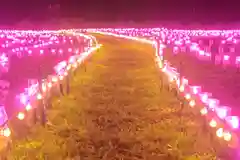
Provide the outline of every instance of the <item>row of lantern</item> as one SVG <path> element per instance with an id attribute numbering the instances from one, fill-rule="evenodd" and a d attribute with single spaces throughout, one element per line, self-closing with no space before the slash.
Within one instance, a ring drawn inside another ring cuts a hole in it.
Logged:
<path id="1" fill-rule="evenodd" d="M 57 45 L 61 42 L 57 41 L 48 41 L 50 42 L 46 42 L 36 45 L 35 45 L 28 47 L 24 46 L 26 47 L 21 46 L 17 47 L 11 49 L 11 52 L 16 53 L 22 52 L 26 52 L 30 55 L 34 53 L 40 53 L 41 55 L 45 52 L 44 49 L 41 49 L 37 52 L 34 51 L 38 48 L 43 48 L 43 47 L 47 49 L 46 47 L 50 45 L 55 45 L 55 44 Z M 57 52 L 55 51 L 57 50 L 51 47 L 52 48 L 51 51 L 53 53 Z M 70 48 L 67 50 L 70 52 L 73 50 Z M 62 49 L 59 49 L 59 53 L 63 52 L 62 51 Z M 63 44 L 67 43 L 65 42 L 67 41 L 63 42 Z M 74 42 L 69 43 L 71 44 Z M 69 41 L 71 41 L 70 39 Z"/>
<path id="2" fill-rule="evenodd" d="M 161 69 L 167 76 L 170 84 L 176 85 L 179 92 L 187 100 L 190 107 L 194 108 L 198 108 L 201 114 L 206 116 L 207 121 L 208 119 L 209 126 L 216 129 L 216 136 L 222 138 L 228 142 L 229 146 L 233 146 L 235 147 L 239 145 L 238 133 L 239 131 L 239 117 L 231 113 L 231 108 L 227 106 L 221 106 L 220 100 L 213 98 L 213 95 L 210 93 L 204 92 L 201 90 L 202 86 L 195 86 L 189 85 L 188 79 L 178 76 L 180 75 L 177 71 L 177 69 L 171 66 L 169 62 L 166 61 L 163 63 L 162 53 L 164 52 L 162 50 L 164 45 L 160 45 L 160 47 L 155 49 L 157 50 L 156 55 L 156 60 L 158 65 Z M 136 37 L 129 36 L 128 34 L 120 34 L 117 32 L 105 32 L 103 28 L 98 30 L 96 29 L 94 30 L 89 30 L 89 32 L 94 32 L 106 35 L 108 35 L 130 39 L 140 41 L 140 42 L 152 44 L 155 48 L 157 46 L 155 41 Z"/>
<path id="3" fill-rule="evenodd" d="M 165 28 L 104 28 L 100 29 L 86 29 L 87 31 L 92 30 L 96 30 L 104 32 L 108 32 L 125 35 L 133 35 L 137 36 L 142 35 L 140 36 L 147 37 L 144 35 L 149 35 L 151 36 L 156 35 L 161 35 L 162 33 L 166 34 L 167 33 L 175 34 L 181 37 L 188 36 L 204 37 L 208 36 L 215 37 L 219 37 L 219 36 L 228 38 L 229 39 L 234 39 L 234 37 L 238 37 L 240 34 L 240 30 L 176 30 Z"/>
<path id="4" fill-rule="evenodd" d="M 90 46 L 92 40 L 91 39 L 87 39 L 82 35 L 69 35 L 68 37 L 65 35 L 61 36 L 64 37 L 62 42 L 63 45 L 60 49 L 58 46 L 60 42 L 58 38 L 62 35 L 57 35 L 58 32 L 53 34 L 51 33 L 46 34 L 51 38 L 48 38 L 49 41 L 39 42 L 37 44 L 33 43 L 29 46 L 23 46 L 23 44 L 27 41 L 23 39 L 20 41 L 12 41 L 16 47 L 14 48 L 13 46 L 7 50 L 6 51 L 7 45 L 9 42 L 8 40 L 4 41 L 8 43 L 2 45 L 3 49 L 0 49 L 1 54 L 0 59 L 1 71 L 3 72 L 7 72 L 8 70 L 8 62 L 9 57 L 13 54 L 15 54 L 19 57 L 23 57 L 24 55 L 28 55 L 30 56 L 34 54 L 41 55 L 48 53 L 63 55 L 63 52 L 66 53 L 65 48 L 67 48 L 67 52 L 73 54 L 79 54 L 79 52 L 86 51 Z M 78 46 L 76 48 L 72 48 L 73 44 L 73 38 L 74 37 L 76 42 L 80 44 L 82 40 L 85 43 L 84 46 L 81 44 L 83 48 L 80 49 Z M 50 50 L 46 47 L 49 46 L 51 45 Z M 29 32 L 28 37 L 32 38 Z M 24 37 L 24 34 L 21 36 Z M 40 38 L 41 34 L 39 34 Z M 87 41 L 87 46 L 86 44 Z"/>
<path id="5" fill-rule="evenodd" d="M 151 36 L 150 39 L 153 37 L 156 39 L 160 39 L 164 42 L 168 44 L 173 44 L 177 46 L 175 50 L 178 48 L 184 48 L 183 44 L 186 44 L 192 51 L 196 52 L 197 56 L 202 59 L 206 60 L 210 60 L 211 58 L 211 54 L 209 50 L 209 46 L 204 48 L 207 50 L 203 50 L 200 46 L 200 42 L 196 43 L 194 42 L 194 38 L 197 37 L 201 37 L 205 38 L 209 37 L 209 45 L 213 43 L 214 40 L 211 40 L 211 38 L 216 39 L 216 38 L 221 39 L 221 44 L 231 43 L 236 46 L 236 45 L 240 45 L 238 44 L 240 36 L 240 30 L 185 30 L 174 30 L 163 28 L 142 28 L 138 29 L 134 28 L 125 28 L 123 29 L 119 28 L 113 29 L 115 28 L 109 28 L 105 29 L 101 29 L 101 31 L 131 36 L 134 37 L 147 37 Z M 224 65 L 228 65 L 232 63 L 234 60 L 234 66 L 235 64 L 238 68 L 240 65 L 240 56 L 233 56 L 231 59 L 231 54 L 235 53 L 236 51 L 234 47 L 235 46 L 229 46 L 230 50 L 229 53 L 224 53 L 223 48 L 219 47 L 219 53 L 221 53 L 221 55 L 216 55 L 216 59 L 215 63 L 223 63 Z M 90 29 L 87 31 L 97 31 L 97 29 Z"/>
<path id="6" fill-rule="evenodd" d="M 3 32 L 5 31 L 0 31 L 2 32 L 0 37 L 4 40 L 2 41 L 1 39 L 1 47 L 0 52 L 5 55 L 10 55 L 15 53 L 19 55 L 19 54 L 23 54 L 25 52 L 29 54 L 27 55 L 32 55 L 32 53 L 40 53 L 41 55 L 45 52 L 43 48 L 36 52 L 35 49 L 41 47 L 41 48 L 45 47 L 45 48 L 50 45 L 56 45 L 60 43 L 61 40 L 64 44 L 66 44 L 68 39 L 70 45 L 73 45 L 73 40 L 71 36 L 62 36 L 59 32 L 59 31 L 50 32 L 48 31 L 44 32 L 32 31 L 33 32 L 18 31 L 8 32 L 10 31 Z M 74 37 L 76 36 L 76 40 L 79 41 L 79 37 L 83 37 L 83 41 L 86 42 L 86 37 L 85 39 L 83 35 L 73 35 Z M 56 49 L 52 48 L 51 51 L 52 53 L 56 53 Z M 69 48 L 68 51 L 71 52 L 72 48 Z M 63 52 L 60 48 L 59 53 Z M 41 34 L 44 34 L 43 38 L 42 38 Z M 17 47 L 14 46 L 18 45 L 17 46 Z"/>
<path id="7" fill-rule="evenodd" d="M 179 30 L 174 30 L 163 28 L 149 28 L 145 29 L 143 28 L 137 29 L 133 28 L 127 29 L 129 28 L 123 29 L 119 28 L 115 29 L 113 28 L 109 28 L 107 29 L 101 29 L 101 31 L 127 35 L 129 36 L 140 37 L 149 37 L 147 36 L 156 37 L 162 37 L 160 38 L 164 41 L 168 40 L 169 41 L 173 40 L 171 41 L 177 40 L 175 41 L 181 44 L 182 41 L 187 41 L 184 43 L 190 43 L 191 38 L 194 37 L 201 37 L 201 35 L 202 34 L 196 34 L 199 32 L 199 33 L 203 33 L 202 37 L 203 36 L 206 37 L 206 36 L 212 38 L 210 37 L 216 38 L 214 37 L 219 37 L 223 40 L 222 41 L 223 44 L 227 42 L 228 41 L 233 43 L 233 44 L 237 43 L 237 39 L 239 38 L 240 32 L 240 31 L 233 31 L 231 32 L 223 30 L 215 31 L 202 30 L 200 31 L 193 31 L 194 34 L 189 34 L 189 31 Z M 90 32 L 91 30 L 93 31 L 98 29 L 89 29 Z M 206 31 L 207 34 L 204 34 Z"/>
<path id="8" fill-rule="evenodd" d="M 25 119 L 26 115 L 26 111 L 27 112 L 31 110 L 35 107 L 32 102 L 37 101 L 35 100 L 40 100 L 45 97 L 47 93 L 51 90 L 51 88 L 55 86 L 67 76 L 69 71 L 72 70 L 76 69 L 86 58 L 90 54 L 101 47 L 101 45 L 88 44 L 87 48 L 85 48 L 85 50 L 82 54 L 78 51 L 75 55 L 71 56 L 68 60 L 60 62 L 54 67 L 55 73 L 54 75 L 49 75 L 47 79 L 42 80 L 42 82 L 41 86 L 38 85 L 40 84 L 36 81 L 26 88 L 25 87 L 25 92 L 21 93 L 17 96 L 19 99 L 20 105 L 23 105 L 24 107 L 22 110 L 17 113 L 16 112 L 16 117 L 20 120 L 21 120 Z M 11 131 L 8 126 L 5 122 L 0 131 L 0 135 L 7 137 L 11 136 Z M 91 42 L 93 41 L 91 36 L 85 35 L 81 33 L 67 32 L 71 34 L 82 37 L 87 40 Z M 5 113 L 4 117 L 6 122 L 13 117 L 7 117 L 6 112 L 4 111 L 0 113 Z M 57 34 L 60 31 L 56 31 Z"/>
<path id="9" fill-rule="evenodd" d="M 170 48 L 173 48 L 173 52 L 176 53 L 180 52 L 193 54 L 202 60 L 210 60 L 214 57 L 211 56 L 215 56 L 214 63 L 218 64 L 229 65 L 234 65 L 237 67 L 239 67 L 240 61 L 240 57 L 238 53 L 236 51 L 234 47 L 235 46 L 228 46 L 229 50 L 230 51 L 225 53 L 223 49 L 223 46 L 218 46 L 216 55 L 212 55 L 211 51 L 208 49 L 211 47 L 207 46 L 206 46 L 202 48 L 200 44 L 198 43 L 191 42 L 190 40 L 185 41 L 185 43 L 184 44 L 180 43 L 177 43 L 180 41 L 178 39 L 174 40 L 165 42 L 169 45 L 169 44 L 174 45 L 171 47 L 170 45 Z M 189 52 L 186 52 L 187 47 Z M 236 43 L 235 48 L 236 46 L 236 45 L 240 45 Z M 223 41 L 222 43 L 224 43 Z"/>
<path id="10" fill-rule="evenodd" d="M 234 43 L 232 44 L 236 44 L 238 42 L 237 40 L 240 36 L 240 31 L 238 30 L 229 31 L 219 30 L 211 31 L 205 30 L 194 31 L 192 32 L 197 34 L 189 34 L 190 31 L 176 30 L 169 30 L 162 28 L 158 29 L 154 28 L 150 29 L 135 29 L 133 28 L 129 29 L 101 29 L 101 31 L 126 35 L 135 37 L 144 36 L 147 32 L 149 34 L 146 36 L 154 36 L 155 40 L 160 38 L 164 43 L 171 44 L 175 45 L 174 49 L 174 53 L 180 51 L 180 49 L 186 49 L 186 46 L 194 53 L 201 59 L 206 60 L 210 60 L 211 58 L 211 52 L 206 49 L 207 50 L 203 50 L 198 43 L 194 43 L 191 39 L 191 37 L 204 36 L 215 37 L 219 37 L 223 39 L 221 43 L 224 44 L 228 41 Z M 220 55 L 216 55 L 215 63 L 226 65 L 232 64 L 233 63 L 238 67 L 240 67 L 240 56 L 231 56 L 232 53 L 236 52 L 235 49 L 230 47 L 230 53 L 223 53 L 220 46 L 219 51 Z M 95 29 L 91 29 L 88 31 L 98 31 Z M 171 38 L 167 38 L 169 40 L 166 40 L 166 37 L 170 37 Z M 187 44 L 184 46 L 182 45 Z M 204 33 L 206 32 L 207 34 Z M 220 34 L 215 34 L 218 33 Z"/>
<path id="11" fill-rule="evenodd" d="M 48 76 L 51 77 L 50 80 L 48 80 L 43 83 L 42 84 L 42 89 L 43 93 L 50 90 L 57 82 L 63 80 L 65 76 L 69 75 L 68 74 L 68 71 L 72 68 L 76 68 L 88 55 L 100 47 L 101 46 L 95 46 L 97 47 L 90 48 L 87 52 L 83 53 L 80 53 L 80 55 L 75 55 L 70 57 L 68 61 L 63 61 L 59 63 L 54 67 L 56 72 L 56 75 L 54 76 Z M 30 90 L 31 94 L 30 96 L 34 96 L 35 95 L 38 100 L 42 99 L 43 95 L 39 94 L 41 93 L 36 93 L 39 87 L 38 84 L 34 84 L 27 89 Z M 22 104 L 26 106 L 26 110 L 30 110 L 31 109 L 30 104 L 23 103 L 25 102 L 21 100 Z M 17 117 L 20 119 L 23 119 L 24 117 L 22 112 L 19 112 Z M 34 90 L 36 91 L 31 91 Z"/>
<path id="12" fill-rule="evenodd" d="M 176 68 L 172 67 L 171 66 L 169 62 L 165 62 L 163 66 L 162 71 L 167 75 L 168 79 L 171 84 L 175 85 L 179 92 L 188 102 L 190 107 L 195 108 L 197 105 L 199 110 L 202 115 L 206 115 L 210 127 L 215 128 L 216 128 L 216 135 L 221 138 L 222 138 L 226 141 L 228 141 L 230 146 L 234 145 L 234 146 L 239 143 L 237 132 L 239 128 L 239 119 L 237 116 L 233 116 L 231 113 L 231 108 L 227 106 L 221 106 L 219 100 L 212 97 L 212 93 L 204 92 L 200 89 L 203 87 L 199 86 L 195 86 L 189 85 L 188 81 L 186 78 L 180 77 L 178 71 L 177 73 Z"/>

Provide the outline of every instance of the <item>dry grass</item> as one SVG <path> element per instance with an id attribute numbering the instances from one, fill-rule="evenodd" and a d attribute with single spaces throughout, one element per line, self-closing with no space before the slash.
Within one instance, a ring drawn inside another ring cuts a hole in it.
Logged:
<path id="1" fill-rule="evenodd" d="M 165 89 L 161 89 L 161 75 L 154 62 L 154 51 L 150 46 L 139 44 L 135 42 L 127 41 L 100 36 L 102 42 L 105 46 L 97 53 L 90 58 L 78 71 L 76 76 L 72 78 L 71 85 L 71 95 L 63 97 L 56 97 L 53 101 L 53 107 L 48 113 L 48 118 L 53 125 L 45 128 L 37 128 L 33 129 L 33 133 L 23 140 L 14 142 L 13 148 L 9 155 L 9 159 L 15 159 L 19 160 L 24 159 L 30 160 L 39 159 L 59 160 L 69 159 L 100 160 L 138 160 L 142 159 L 151 160 L 215 160 L 215 155 L 221 153 L 221 148 L 217 140 L 211 138 L 209 132 L 202 129 L 203 122 L 199 115 L 187 107 L 180 113 L 180 107 L 179 102 L 176 97 Z"/>

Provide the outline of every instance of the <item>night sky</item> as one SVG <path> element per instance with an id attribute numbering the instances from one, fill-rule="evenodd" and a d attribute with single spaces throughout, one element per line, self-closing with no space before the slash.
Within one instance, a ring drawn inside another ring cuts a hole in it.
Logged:
<path id="1" fill-rule="evenodd" d="M 75 17 L 90 21 L 127 21 L 131 20 L 136 21 L 152 20 L 157 21 L 166 20 L 189 21 L 191 22 L 196 21 L 202 21 L 207 23 L 211 23 L 216 21 L 231 22 L 240 20 L 240 14 L 239 5 L 231 3 L 228 1 L 224 2 L 211 0 L 212 1 L 202 0 L 147 0 L 97 0 L 7 0 L 0 3 L 0 12 L 1 24 L 13 24 L 24 19 L 30 19 L 34 21 L 43 21 L 50 18 L 69 17 Z M 50 9 L 50 5 L 54 6 Z"/>

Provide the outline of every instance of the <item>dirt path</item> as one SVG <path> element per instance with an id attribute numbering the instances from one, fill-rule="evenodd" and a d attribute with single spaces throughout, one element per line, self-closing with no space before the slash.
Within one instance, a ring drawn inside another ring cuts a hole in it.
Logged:
<path id="1" fill-rule="evenodd" d="M 154 160 L 170 160 L 191 159 L 208 160 L 215 159 L 215 154 L 221 150 L 216 148 L 216 140 L 210 140 L 209 135 L 203 131 L 201 126 L 202 122 L 200 117 L 192 112 L 187 108 L 183 116 L 179 116 L 180 105 L 175 97 L 165 90 L 161 90 L 161 76 L 159 71 L 154 62 L 154 51 L 151 46 L 109 37 L 99 37 L 104 47 L 84 63 L 77 73 L 77 76 L 72 79 L 71 85 L 71 95 L 63 97 L 56 97 L 53 103 L 53 108 L 48 113 L 48 117 L 53 126 L 34 129 L 33 134 L 26 139 L 19 142 L 14 142 L 14 146 L 11 154 L 12 159 L 18 157 L 24 157 L 31 160 L 38 159 L 66 159 L 70 157 L 76 157 L 72 159 L 95 160 L 103 159 L 108 160 L 137 160 L 141 159 Z"/>

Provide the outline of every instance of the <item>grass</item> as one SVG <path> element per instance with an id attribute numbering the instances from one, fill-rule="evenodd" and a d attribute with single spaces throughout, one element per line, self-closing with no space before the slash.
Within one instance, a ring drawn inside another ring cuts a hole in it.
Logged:
<path id="1" fill-rule="evenodd" d="M 59 97 L 53 97 L 52 104 L 53 108 L 48 111 L 48 118 L 52 125 L 45 127 L 34 127 L 26 138 L 19 140 L 14 140 L 12 149 L 9 153 L 9 159 L 14 160 L 54 159 L 59 160 L 75 159 L 94 160 L 102 159 L 111 160 L 138 160 L 142 159 L 151 160 L 212 160 L 216 159 L 216 155 L 221 153 L 223 148 L 219 145 L 218 140 L 211 138 L 209 132 L 202 129 L 203 121 L 199 114 L 187 107 L 180 113 L 180 106 L 179 101 L 172 93 L 161 87 L 162 76 L 154 62 L 154 50 L 148 45 L 140 44 L 136 42 L 108 37 L 97 36 L 104 47 L 90 58 L 78 69 L 77 74 L 71 81 L 71 92 L 69 96 Z"/>

